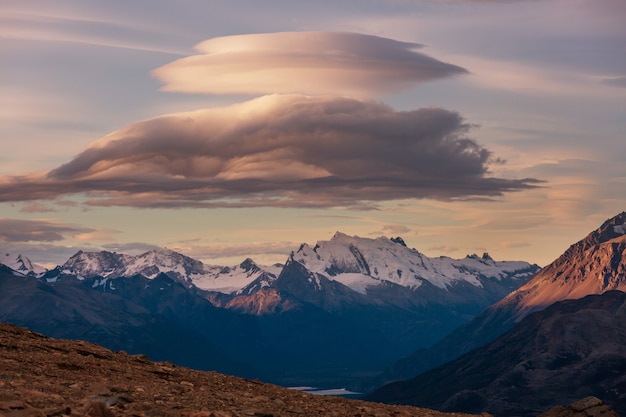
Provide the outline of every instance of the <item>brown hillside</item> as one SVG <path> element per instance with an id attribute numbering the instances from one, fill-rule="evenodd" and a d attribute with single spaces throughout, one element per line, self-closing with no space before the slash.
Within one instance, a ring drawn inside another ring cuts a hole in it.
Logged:
<path id="1" fill-rule="evenodd" d="M 0 417 L 57 417 L 72 416 L 111 417 L 118 416 L 154 417 L 297 416 L 369 416 L 373 417 L 402 416 L 444 417 L 469 415 L 456 413 L 452 414 L 406 406 L 393 406 L 340 398 L 317 396 L 249 380 L 179 367 L 167 362 L 154 363 L 141 356 L 131 356 L 123 352 L 116 353 L 96 345 L 80 341 L 55 340 L 19 327 L 0 323 Z"/>

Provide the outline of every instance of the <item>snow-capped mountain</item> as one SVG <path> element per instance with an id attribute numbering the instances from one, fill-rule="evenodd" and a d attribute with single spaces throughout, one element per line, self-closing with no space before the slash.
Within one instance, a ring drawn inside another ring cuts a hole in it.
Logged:
<path id="1" fill-rule="evenodd" d="M 486 252 L 482 257 L 475 255 L 469 255 L 464 259 L 457 260 L 447 257 L 430 258 L 413 249 L 408 248 L 402 239 L 381 237 L 372 239 L 350 236 L 337 232 L 330 241 L 320 241 L 314 247 L 304 244 L 290 258 L 304 265 L 309 271 L 317 273 L 339 282 L 358 292 L 365 293 L 368 286 L 376 286 L 386 283 L 391 283 L 412 289 L 417 289 L 426 282 L 445 290 L 460 282 L 466 282 L 477 287 L 482 287 L 485 279 L 497 281 L 507 278 L 515 280 L 526 280 L 538 272 L 539 268 L 526 262 L 505 261 L 496 263 Z"/>
<path id="2" fill-rule="evenodd" d="M 313 247 L 305 243 L 289 255 L 287 263 L 297 262 L 311 273 L 311 282 L 319 283 L 318 275 L 341 284 L 358 293 L 366 294 L 369 288 L 388 285 L 394 285 L 417 291 L 423 285 L 432 286 L 447 291 L 461 284 L 468 284 L 477 289 L 503 287 L 490 301 L 494 302 L 526 281 L 539 270 L 538 266 L 516 261 L 494 261 L 487 253 L 481 257 L 473 255 L 457 260 L 446 257 L 430 258 L 414 249 L 408 248 L 402 239 L 381 237 L 374 239 L 351 236 L 338 232 L 328 241 L 320 241 Z M 79 251 L 57 269 L 56 273 L 85 278 L 100 277 L 99 285 L 105 285 L 107 279 L 140 275 L 152 279 L 160 273 L 164 273 L 188 287 L 194 286 L 203 290 L 238 296 L 251 295 L 264 288 L 270 288 L 280 275 L 284 265 L 261 266 L 249 258 L 238 265 L 230 267 L 209 265 L 168 249 L 157 249 L 135 256 L 104 251 L 98 252 Z M 56 279 L 55 274 L 49 274 L 47 279 Z"/>
<path id="3" fill-rule="evenodd" d="M 42 266 L 31 262 L 29 258 L 21 254 L 16 255 L 8 253 L 0 253 L 0 264 L 6 266 L 12 270 L 16 273 L 20 275 L 27 276 L 38 276 L 46 272 L 46 269 Z"/>
<path id="4" fill-rule="evenodd" d="M 134 256 L 103 251 L 99 252 L 88 252 L 80 251 L 74 255 L 57 270 L 62 274 L 75 276 L 80 279 L 96 277 L 104 278 L 98 281 L 98 285 L 104 285 L 109 278 L 128 277 L 139 275 L 152 279 L 162 272 L 188 287 L 194 286 L 200 289 L 227 293 L 236 292 L 264 274 L 271 275 L 279 270 L 279 266 L 265 267 L 258 266 L 251 259 L 247 259 L 239 265 L 228 267 L 207 265 L 199 261 L 174 251 L 162 248 L 149 251 L 140 255 Z"/>

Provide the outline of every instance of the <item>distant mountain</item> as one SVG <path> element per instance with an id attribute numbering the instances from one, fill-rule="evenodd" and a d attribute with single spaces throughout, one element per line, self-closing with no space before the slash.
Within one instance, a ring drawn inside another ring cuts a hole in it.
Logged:
<path id="1" fill-rule="evenodd" d="M 451 333 L 431 348 L 420 349 L 398 362 L 378 382 L 409 378 L 460 356 L 495 339 L 510 329 L 523 318 L 532 312 L 540 310 L 557 301 L 580 298 L 592 294 L 598 294 L 612 290 L 626 290 L 626 212 L 623 212 L 606 221 L 597 229 L 580 241 L 574 244 L 552 263 L 541 270 L 534 278 L 506 297 Z"/>
<path id="2" fill-rule="evenodd" d="M 432 305 L 455 306 L 458 316 L 471 317 L 484 307 L 498 300 L 524 283 L 539 271 L 539 267 L 525 262 L 496 262 L 487 253 L 481 257 L 473 255 L 457 260 L 446 257 L 430 258 L 406 246 L 401 238 L 390 239 L 383 237 L 372 239 L 350 236 L 337 232 L 330 241 L 320 241 L 314 247 L 304 244 L 289 256 L 286 265 L 299 264 L 304 275 L 303 288 L 297 291 L 278 276 L 261 276 L 233 295 L 246 297 L 261 291 L 281 287 L 298 300 L 315 304 L 328 311 L 340 309 L 349 301 L 363 299 L 356 294 L 364 295 L 371 302 L 378 304 L 397 304 L 403 307 Z M 310 298 L 311 294 L 330 292 L 342 294 L 350 300 L 343 300 L 342 296 L 321 298 L 318 294 L 315 299 Z M 260 308 L 256 304 L 252 309 L 258 312 Z"/>
<path id="3" fill-rule="evenodd" d="M 408 248 L 400 237 L 391 239 L 383 237 L 372 239 L 350 236 L 337 232 L 330 241 L 319 241 L 314 247 L 304 244 L 290 258 L 304 265 L 308 270 L 328 277 L 347 286 L 356 291 L 366 293 L 368 288 L 386 283 L 395 284 L 415 290 L 427 283 L 443 290 L 448 290 L 461 283 L 468 283 L 476 287 L 483 287 L 509 280 L 517 280 L 530 277 L 538 271 L 538 267 L 532 266 L 525 262 L 496 262 L 486 253 L 481 257 L 474 255 L 458 260 L 447 257 L 430 258 L 413 249 Z"/>
<path id="4" fill-rule="evenodd" d="M 43 266 L 36 264 L 32 263 L 29 258 L 21 254 L 16 255 L 4 252 L 6 253 L 0 253 L 0 265 L 4 265 L 11 269 L 19 275 L 28 276 L 36 276 L 42 274 L 47 270 Z"/>
<path id="5" fill-rule="evenodd" d="M 488 412 L 497 415 L 534 416 L 558 404 L 571 402 L 580 397 L 595 396 L 602 399 L 621 415 L 626 415 L 626 294 L 620 291 L 608 291 L 601 295 L 591 295 L 580 299 L 557 302 L 544 310 L 527 316 L 510 331 L 486 346 L 465 355 L 447 364 L 424 373 L 413 379 L 389 384 L 369 395 L 368 400 L 398 404 L 407 404 L 447 411 L 460 411 L 472 413 Z"/>
<path id="6" fill-rule="evenodd" d="M 162 273 L 188 287 L 196 287 L 202 289 L 230 293 L 238 290 L 263 275 L 273 276 L 280 271 L 280 266 L 266 267 L 257 266 L 251 259 L 247 259 L 239 265 L 233 267 L 211 266 L 177 252 L 163 248 L 149 251 L 137 256 L 133 256 L 105 251 L 97 252 L 89 252 L 79 251 L 66 262 L 46 275 L 49 279 L 62 274 L 84 278 L 101 277 L 100 285 L 104 285 L 107 279 L 140 275 L 150 279 Z"/>
<path id="7" fill-rule="evenodd" d="M 261 266 L 249 259 L 233 267 L 211 266 L 168 249 L 158 249 L 136 256 L 107 252 L 78 252 L 62 265 L 39 276 L 39 291 L 24 302 L 36 305 L 38 297 L 47 297 L 45 287 L 67 299 L 67 305 L 77 305 L 73 313 L 91 322 L 96 313 L 89 313 L 82 301 L 97 300 L 100 294 L 105 305 L 89 304 L 94 311 L 110 309 L 106 303 L 117 299 L 123 316 L 131 308 L 140 308 L 154 320 L 166 320 L 171 324 L 198 334 L 218 350 L 254 365 L 255 372 L 268 380 L 286 385 L 319 384 L 345 384 L 366 375 L 376 374 L 419 347 L 429 346 L 494 302 L 526 282 L 539 270 L 538 266 L 522 262 L 497 262 L 487 255 L 472 255 L 459 260 L 444 257 L 430 258 L 407 246 L 401 238 L 368 239 L 337 233 L 330 241 L 320 241 L 314 247 L 304 244 L 289 255 L 285 265 Z M 16 308 L 7 313 L 0 305 L 0 316 L 21 325 L 28 325 L 41 319 L 42 311 L 27 307 L 19 315 Z M 123 333 L 119 319 L 101 322 L 90 340 L 101 343 L 110 334 Z M 45 333 L 54 325 L 44 318 L 45 324 L 39 330 Z M 74 338 L 83 337 L 77 330 L 76 334 L 51 335 Z M 82 296 L 76 288 L 89 293 Z"/>

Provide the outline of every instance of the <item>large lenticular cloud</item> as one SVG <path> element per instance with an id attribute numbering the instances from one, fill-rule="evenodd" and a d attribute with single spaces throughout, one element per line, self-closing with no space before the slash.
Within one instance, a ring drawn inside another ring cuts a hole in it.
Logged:
<path id="1" fill-rule="evenodd" d="M 334 32 L 282 32 L 221 37 L 210 39 L 197 45 L 198 54 L 177 60 L 155 70 L 152 74 L 165 83 L 163 90 L 190 93 L 230 94 L 254 94 L 295 93 L 327 95 L 372 96 L 400 91 L 425 81 L 466 73 L 465 69 L 437 60 L 415 50 L 423 45 L 363 34 Z"/>
<path id="2" fill-rule="evenodd" d="M 537 181 L 530 179 L 506 179 L 489 177 L 488 167 L 493 158 L 489 151 L 467 136 L 469 126 L 458 113 L 438 108 L 426 108 L 410 111 L 397 111 L 381 103 L 347 98 L 293 95 L 271 95 L 233 106 L 172 114 L 133 124 L 102 138 L 70 161 L 46 174 L 0 179 L 0 201 L 21 201 L 79 193 L 87 195 L 89 204 L 143 207 L 242 207 L 263 206 L 286 207 L 370 207 L 372 202 L 411 198 L 432 198 L 441 199 L 492 196 L 533 187 Z"/>

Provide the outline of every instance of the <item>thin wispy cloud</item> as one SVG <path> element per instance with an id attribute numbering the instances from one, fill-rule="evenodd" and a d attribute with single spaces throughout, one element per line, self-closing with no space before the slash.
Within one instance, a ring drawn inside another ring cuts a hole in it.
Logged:
<path id="1" fill-rule="evenodd" d="M 448 199 L 498 196 L 504 193 L 536 187 L 538 180 L 497 178 L 489 176 L 489 165 L 499 162 L 490 151 L 468 136 L 472 127 L 458 113 L 439 108 L 425 108 L 409 111 L 399 111 L 378 102 L 334 97 L 312 97 L 297 95 L 272 95 L 227 107 L 172 114 L 134 124 L 105 136 L 67 163 L 47 173 L 0 178 L 0 201 L 23 201 L 55 198 L 63 195 L 83 193 L 87 198 L 87 204 L 141 207 L 354 207 L 367 208 L 370 202 L 412 198 Z"/>
<path id="2" fill-rule="evenodd" d="M 79 235 L 85 233 L 89 233 L 94 231 L 94 229 L 71 225 L 58 223 L 46 220 L 30 220 L 6 218 L 0 218 L 0 242 L 14 243 L 17 242 L 50 242 L 61 241 L 68 237 Z"/>
<path id="3" fill-rule="evenodd" d="M 39 202 L 29 202 L 23 206 L 20 210 L 21 213 L 45 213 L 56 212 L 57 210 L 50 206 Z"/>
<path id="4" fill-rule="evenodd" d="M 273 255 L 283 257 L 285 261 L 290 252 L 296 250 L 299 244 L 294 242 L 286 241 L 258 241 L 236 244 L 213 244 L 209 245 L 197 244 L 187 244 L 182 242 L 178 244 L 173 244 L 169 246 L 172 249 L 183 253 L 194 258 L 209 261 L 213 259 L 236 258 L 242 260 L 249 257 L 253 257 L 256 255 Z"/>
<path id="5" fill-rule="evenodd" d="M 138 255 L 159 248 L 159 246 L 157 245 L 141 242 L 131 242 L 127 243 L 117 243 L 103 244 L 102 248 L 109 251 L 118 252 L 133 255 Z"/>
<path id="6" fill-rule="evenodd" d="M 14 39 L 47 42 L 57 42 L 116 48 L 173 55 L 184 55 L 184 51 L 178 49 L 165 47 L 150 39 L 159 35 L 153 28 L 143 27 L 135 22 L 133 24 L 122 22 L 117 18 L 100 18 L 72 13 L 67 11 L 63 12 L 48 10 L 39 11 L 31 9 L 27 6 L 23 9 L 0 6 L 0 37 L 8 39 Z"/>
<path id="7" fill-rule="evenodd" d="M 618 77 L 606 78 L 602 80 L 603 84 L 615 87 L 626 88 L 626 76 L 621 76 L 623 77 Z"/>
<path id="8" fill-rule="evenodd" d="M 465 73 L 466 69 L 443 62 L 417 51 L 422 44 L 402 42 L 386 38 L 355 33 L 329 32 L 282 32 L 221 37 L 210 39 L 195 46 L 198 54 L 177 60 L 153 71 L 153 75 L 164 83 L 163 90 L 190 93 L 229 94 L 262 94 L 281 93 L 326 94 L 356 96 L 373 96 L 401 91 L 423 82 Z"/>

